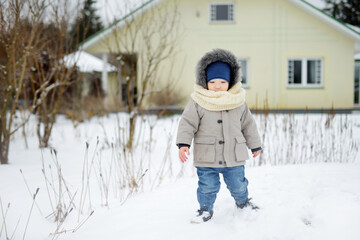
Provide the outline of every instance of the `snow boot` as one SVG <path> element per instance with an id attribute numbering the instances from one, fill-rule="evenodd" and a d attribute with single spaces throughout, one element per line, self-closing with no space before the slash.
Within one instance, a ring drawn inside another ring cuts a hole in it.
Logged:
<path id="1" fill-rule="evenodd" d="M 243 209 L 243 208 L 247 207 L 251 207 L 252 210 L 258 210 L 259 208 L 259 207 L 255 205 L 251 202 L 250 203 L 251 198 L 248 198 L 245 203 L 236 203 L 237 208 Z"/>
<path id="2" fill-rule="evenodd" d="M 208 211 L 202 210 L 201 209 L 197 211 L 198 213 L 195 217 L 191 219 L 191 223 L 193 223 L 197 224 L 209 221 L 212 218 L 213 214 L 213 210 Z"/>

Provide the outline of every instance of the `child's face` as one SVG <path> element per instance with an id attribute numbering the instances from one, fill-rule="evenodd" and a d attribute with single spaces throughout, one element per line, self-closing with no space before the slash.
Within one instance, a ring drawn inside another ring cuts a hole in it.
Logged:
<path id="1" fill-rule="evenodd" d="M 211 79 L 207 84 L 207 86 L 208 90 L 215 91 L 227 91 L 229 86 L 229 84 L 226 80 L 222 79 Z"/>

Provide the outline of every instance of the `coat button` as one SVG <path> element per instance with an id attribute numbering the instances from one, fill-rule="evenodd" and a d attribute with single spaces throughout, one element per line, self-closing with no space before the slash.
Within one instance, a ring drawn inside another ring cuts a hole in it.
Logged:
<path id="1" fill-rule="evenodd" d="M 222 123 L 222 120 L 217 120 L 217 123 Z"/>
<path id="2" fill-rule="evenodd" d="M 223 144 L 225 142 L 220 140 L 219 143 L 219 144 Z"/>
<path id="3" fill-rule="evenodd" d="M 221 161 L 219 161 L 219 163 L 221 166 L 223 162 Z"/>

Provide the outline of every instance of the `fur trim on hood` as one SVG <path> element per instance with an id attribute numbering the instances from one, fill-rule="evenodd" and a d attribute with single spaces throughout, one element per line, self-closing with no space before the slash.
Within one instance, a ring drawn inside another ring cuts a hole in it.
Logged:
<path id="1" fill-rule="evenodd" d="M 229 86 L 229 89 L 238 82 L 240 81 L 240 66 L 236 57 L 229 51 L 221 49 L 215 49 L 205 54 L 200 60 L 197 65 L 196 72 L 196 83 L 206 89 L 207 89 L 206 72 L 206 68 L 212 63 L 219 61 L 229 64 L 231 70 Z"/>

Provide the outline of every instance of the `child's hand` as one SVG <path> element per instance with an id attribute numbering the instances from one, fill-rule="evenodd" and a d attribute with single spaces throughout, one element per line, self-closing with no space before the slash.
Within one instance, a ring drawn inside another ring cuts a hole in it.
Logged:
<path id="1" fill-rule="evenodd" d="M 252 153 L 253 154 L 253 158 L 257 157 L 260 153 L 262 151 L 260 150 L 257 151 Z"/>
<path id="2" fill-rule="evenodd" d="M 187 158 L 186 154 L 189 155 L 190 155 L 190 152 L 188 147 L 181 147 L 179 150 L 179 157 L 181 162 L 184 163 L 187 161 L 188 157 Z"/>

